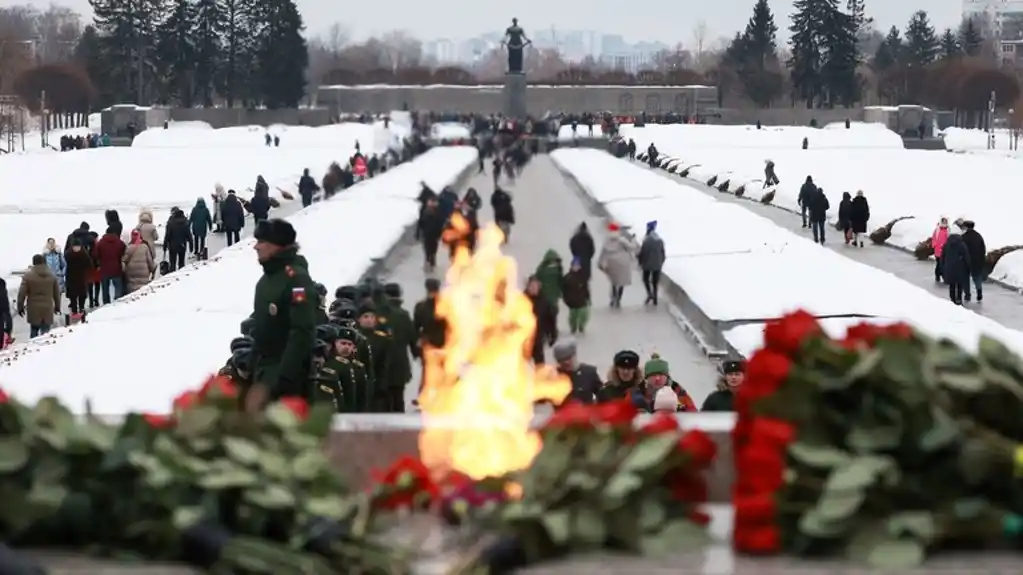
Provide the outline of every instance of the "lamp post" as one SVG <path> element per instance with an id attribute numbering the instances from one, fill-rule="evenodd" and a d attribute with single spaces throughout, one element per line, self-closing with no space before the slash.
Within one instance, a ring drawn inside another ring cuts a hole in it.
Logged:
<path id="1" fill-rule="evenodd" d="M 994 115 L 996 103 L 996 92 L 992 90 L 988 105 L 988 116 L 987 120 L 988 130 L 988 149 L 995 149 L 995 134 Z"/>

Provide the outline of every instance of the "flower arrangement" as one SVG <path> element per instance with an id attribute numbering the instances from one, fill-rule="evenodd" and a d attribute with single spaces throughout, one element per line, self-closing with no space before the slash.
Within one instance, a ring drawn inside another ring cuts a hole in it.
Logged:
<path id="1" fill-rule="evenodd" d="M 540 432 L 544 445 L 530 468 L 504 476 L 474 479 L 455 471 L 439 475 L 414 457 L 403 457 L 377 475 L 375 485 L 365 491 L 348 488 L 324 452 L 334 409 L 290 398 L 271 404 L 259 417 L 239 411 L 239 391 L 229 378 L 213 377 L 200 388 L 177 396 L 169 414 L 130 414 L 115 423 L 90 414 L 78 417 L 52 397 L 27 406 L 0 392 L 0 542 L 15 548 L 69 548 L 106 556 L 127 554 L 141 559 L 184 562 L 200 568 L 235 573 L 409 573 L 420 549 L 392 538 L 390 529 L 413 516 L 429 515 L 445 526 L 468 526 L 493 535 L 495 543 L 473 551 L 467 563 L 497 569 L 591 549 L 610 548 L 649 555 L 677 549 L 686 542 L 701 544 L 708 516 L 699 509 L 707 494 L 702 473 L 715 457 L 715 444 L 700 431 L 681 431 L 674 417 L 660 416 L 635 429 L 636 409 L 628 402 L 589 406 L 570 404 L 559 410 Z"/>
<path id="2" fill-rule="evenodd" d="M 885 568 L 903 568 L 921 563 L 929 553 L 951 546 L 980 549 L 1005 540 L 1015 542 L 1023 531 L 1023 520 L 1018 478 L 1023 455 L 1023 361 L 998 341 L 983 336 L 974 355 L 950 341 L 932 339 L 903 324 L 880 326 L 864 323 L 849 328 L 844 339 L 828 338 L 812 315 L 800 310 L 766 326 L 763 347 L 748 360 L 746 381 L 736 397 L 737 422 L 732 434 L 736 471 L 733 544 L 737 551 L 753 554 L 786 553 L 801 556 L 845 556 Z"/>

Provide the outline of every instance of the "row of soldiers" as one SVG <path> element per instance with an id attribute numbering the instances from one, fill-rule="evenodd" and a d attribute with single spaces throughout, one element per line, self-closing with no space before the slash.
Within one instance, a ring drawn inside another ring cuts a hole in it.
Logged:
<path id="1" fill-rule="evenodd" d="M 424 330 L 432 330 L 421 320 L 414 323 L 412 315 L 404 308 L 401 286 L 395 283 L 382 284 L 371 278 L 358 285 L 341 286 L 335 292 L 335 300 L 326 307 L 327 289 L 321 283 L 316 285 L 320 300 L 314 352 L 309 361 L 310 385 L 309 399 L 314 402 L 331 402 L 339 413 L 400 413 L 405 411 L 404 389 L 413 376 L 410 356 L 419 358 Z M 244 385 L 251 379 L 254 319 L 250 318 L 241 323 L 241 335 L 230 342 L 231 355 L 221 374 L 230 376 Z M 433 316 L 432 296 L 416 305 L 416 316 Z M 434 296 L 439 289 L 439 281 L 437 286 L 427 286 Z"/>

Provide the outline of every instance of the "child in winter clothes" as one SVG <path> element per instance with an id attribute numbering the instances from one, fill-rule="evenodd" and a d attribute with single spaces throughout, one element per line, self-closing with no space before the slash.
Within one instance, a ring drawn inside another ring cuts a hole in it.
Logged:
<path id="1" fill-rule="evenodd" d="M 554 316 L 555 327 L 557 324 L 557 318 L 562 291 L 562 284 L 564 272 L 561 259 L 556 250 L 548 249 L 533 275 L 540 283 L 540 294 L 548 303 Z M 557 332 L 556 327 L 552 337 L 551 344 L 557 339 Z"/>
<path id="2" fill-rule="evenodd" d="M 675 393 L 677 400 L 677 411 L 694 412 L 698 411 L 693 400 L 683 388 L 670 377 L 670 370 L 668 362 L 660 358 L 659 354 L 653 354 L 650 360 L 645 363 L 643 371 L 645 379 L 642 385 L 634 393 L 634 401 L 636 400 L 635 394 L 639 393 L 644 399 L 643 403 L 648 411 L 653 411 L 655 395 L 661 388 L 669 388 Z"/>
<path id="3" fill-rule="evenodd" d="M 949 235 L 948 224 L 948 219 L 942 216 L 931 237 L 931 243 L 934 251 L 935 263 L 934 274 L 935 278 L 935 282 L 941 282 L 943 277 L 941 265 L 941 258 Z"/>
<path id="4" fill-rule="evenodd" d="M 589 317 L 589 310 L 591 299 L 587 274 L 582 268 L 580 259 L 574 258 L 571 263 L 569 272 L 562 277 L 562 297 L 569 310 L 568 323 L 572 334 L 584 333 Z"/>

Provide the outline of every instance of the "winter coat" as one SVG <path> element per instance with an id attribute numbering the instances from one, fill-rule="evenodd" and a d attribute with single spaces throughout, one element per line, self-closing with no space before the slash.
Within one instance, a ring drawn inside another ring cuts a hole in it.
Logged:
<path id="1" fill-rule="evenodd" d="M 974 276 L 984 270 L 984 262 L 986 262 L 987 251 L 985 242 L 981 234 L 974 229 L 967 229 L 962 235 L 962 240 L 966 245 L 969 255 L 971 263 L 971 270 Z"/>
<path id="2" fill-rule="evenodd" d="M 48 250 L 43 253 L 47 265 L 54 274 L 58 281 L 59 287 L 63 293 L 64 288 L 67 264 L 64 256 L 60 251 L 54 250 Z"/>
<path id="3" fill-rule="evenodd" d="M 961 235 L 957 234 L 949 234 L 941 255 L 941 269 L 942 275 L 948 283 L 956 282 L 965 283 L 969 281 L 972 267 L 968 248 Z"/>
<path id="4" fill-rule="evenodd" d="M 463 202 L 473 211 L 478 211 L 482 206 L 482 201 L 478 194 L 475 190 L 469 190 L 463 198 Z"/>
<path id="5" fill-rule="evenodd" d="M 853 233 L 867 233 L 867 227 L 870 216 L 869 204 L 864 196 L 857 196 L 852 201 L 850 213 L 850 222 Z"/>
<path id="6" fill-rule="evenodd" d="M 166 225 L 164 243 L 165 249 L 170 251 L 183 249 L 188 243 L 190 235 L 190 227 L 188 219 L 181 212 L 172 214 Z"/>
<path id="7" fill-rule="evenodd" d="M 76 251 L 73 248 L 65 252 L 66 269 L 65 282 L 65 291 L 69 299 L 70 298 L 87 295 L 87 286 L 90 281 L 90 277 L 93 267 L 93 260 L 89 253 L 83 249 Z"/>
<path id="8" fill-rule="evenodd" d="M 241 203 L 235 194 L 229 194 L 220 204 L 220 211 L 222 224 L 224 230 L 230 232 L 239 231 L 244 228 L 245 220 L 245 210 Z"/>
<path id="9" fill-rule="evenodd" d="M 160 237 L 159 233 L 153 221 L 153 214 L 149 211 L 143 210 L 139 215 L 139 222 L 134 229 L 140 232 L 141 239 L 148 245 L 152 254 L 156 254 L 156 247 Z"/>
<path id="10" fill-rule="evenodd" d="M 942 258 L 943 251 L 949 236 L 949 231 L 947 227 L 937 226 L 931 236 L 931 241 L 934 252 L 936 258 Z"/>
<path id="11" fill-rule="evenodd" d="M 416 304 L 413 310 L 413 325 L 420 347 L 430 346 L 436 348 L 442 348 L 445 342 L 446 324 L 444 318 L 439 318 L 436 313 L 436 302 L 434 298 L 427 297 Z"/>
<path id="12" fill-rule="evenodd" d="M 798 205 L 808 207 L 811 200 L 814 196 L 818 188 L 808 179 L 801 187 L 799 192 L 797 201 Z"/>
<path id="13" fill-rule="evenodd" d="M 589 404 L 595 403 L 597 399 L 597 394 L 604 385 L 595 367 L 588 364 L 583 363 L 576 366 L 572 371 L 568 372 L 563 371 L 559 368 L 559 373 L 568 377 L 571 383 L 571 390 L 563 402 L 574 401 Z"/>
<path id="14" fill-rule="evenodd" d="M 125 281 L 125 293 L 131 293 L 149 283 L 157 267 L 153 256 L 144 243 L 128 245 L 122 259 Z"/>
<path id="15" fill-rule="evenodd" d="M 549 248 L 543 257 L 534 274 L 541 285 L 540 293 L 556 310 L 561 298 L 562 290 L 562 281 L 564 272 L 560 256 L 553 250 Z"/>
<path id="16" fill-rule="evenodd" d="M 66 240 L 64 252 L 67 252 L 76 241 L 80 245 L 90 254 L 97 240 L 99 235 L 90 231 L 87 223 L 83 226 L 70 233 Z"/>
<path id="17" fill-rule="evenodd" d="M 596 247 L 592 236 L 589 231 L 580 229 L 571 238 L 569 242 L 570 251 L 573 258 L 577 258 L 584 264 L 584 268 L 588 268 L 591 260 L 596 254 Z"/>
<path id="18" fill-rule="evenodd" d="M 826 221 L 826 213 L 830 208 L 830 204 L 825 194 L 818 189 L 815 189 L 814 195 L 811 196 L 807 205 L 810 221 Z"/>
<path id="19" fill-rule="evenodd" d="M 500 189 L 496 189 L 491 196 L 490 201 L 496 223 L 504 223 L 515 224 L 515 214 L 511 196 L 505 191 Z"/>
<path id="20" fill-rule="evenodd" d="M 119 213 L 115 210 L 105 210 L 105 221 L 108 229 L 112 229 L 119 237 L 123 232 L 123 224 L 120 220 Z"/>
<path id="21" fill-rule="evenodd" d="M 192 234 L 197 237 L 204 236 L 213 228 L 213 218 L 204 200 L 200 197 L 192 209 L 188 217 L 189 222 Z"/>
<path id="22" fill-rule="evenodd" d="M 446 224 L 446 218 L 441 212 L 439 208 L 435 207 L 433 208 L 427 208 L 421 215 L 418 223 L 420 232 L 421 239 L 425 242 L 432 243 L 439 242 Z"/>
<path id="23" fill-rule="evenodd" d="M 17 308 L 19 313 L 24 313 L 29 326 L 53 325 L 54 321 L 55 311 L 60 309 L 61 295 L 58 282 L 56 277 L 46 264 L 33 265 L 24 276 L 17 296 Z"/>
<path id="24" fill-rule="evenodd" d="M 13 315 L 11 311 L 9 299 L 7 293 L 7 285 L 4 279 L 0 277 L 0 339 L 2 339 L 4 334 L 10 334 L 13 330 Z M 2 348 L 2 341 L 0 341 L 0 348 Z"/>
<path id="25" fill-rule="evenodd" d="M 606 402 L 613 401 L 627 397 L 632 397 L 635 404 L 636 398 L 632 392 L 641 385 L 644 378 L 642 366 L 637 367 L 636 374 L 633 380 L 629 381 L 621 381 L 613 365 L 607 372 L 605 384 L 597 393 L 598 402 Z M 645 404 L 641 402 L 635 406 L 641 409 L 645 409 Z"/>
<path id="26" fill-rule="evenodd" d="M 446 189 L 438 195 L 438 200 L 440 211 L 445 220 L 451 216 L 454 211 L 459 199 L 456 193 L 450 189 Z"/>
<path id="27" fill-rule="evenodd" d="M 580 309 L 589 306 L 591 301 L 591 296 L 589 286 L 589 278 L 585 271 L 581 269 L 567 272 L 562 279 L 562 298 L 566 305 L 570 309 Z"/>
<path id="28" fill-rule="evenodd" d="M 535 296 L 531 295 L 528 296 L 532 304 L 532 308 L 536 323 L 536 328 L 532 344 L 533 350 L 542 349 L 544 344 L 557 330 L 556 308 L 552 306 L 541 293 Z"/>
<path id="29" fill-rule="evenodd" d="M 838 220 L 839 228 L 844 231 L 851 229 L 852 198 L 850 192 L 844 192 L 842 200 L 840 202 L 838 212 Z"/>
<path id="30" fill-rule="evenodd" d="M 661 271 L 666 260 L 666 256 L 664 242 L 655 231 L 651 231 L 645 237 L 641 245 L 637 260 L 640 266 L 643 271 Z"/>
<path id="31" fill-rule="evenodd" d="M 122 258 L 126 248 L 125 243 L 121 240 L 119 236 L 113 233 L 106 233 L 102 237 L 96 244 L 93 255 L 99 270 L 101 279 L 120 278 L 123 272 L 122 263 Z"/>
<path id="32" fill-rule="evenodd" d="M 734 411 L 734 395 L 731 389 L 718 389 L 708 395 L 701 407 L 701 411 L 706 412 L 729 412 Z"/>
<path id="33" fill-rule="evenodd" d="M 598 268 L 606 274 L 613 286 L 627 286 L 632 284 L 632 276 L 633 258 L 630 246 L 620 232 L 615 232 L 609 235 L 602 248 L 598 261 Z"/>
<path id="34" fill-rule="evenodd" d="M 254 219 L 260 219 L 258 220 L 268 219 L 271 206 L 269 196 L 257 193 L 249 202 L 248 206 L 249 212 L 253 214 Z"/>
<path id="35" fill-rule="evenodd" d="M 254 187 L 254 196 L 259 197 L 269 197 L 269 187 L 265 180 L 262 176 L 257 176 L 257 181 Z"/>
<path id="36" fill-rule="evenodd" d="M 311 200 L 315 192 L 319 190 L 319 187 L 311 176 L 307 175 L 302 175 L 298 184 L 298 191 L 302 199 Z"/>

